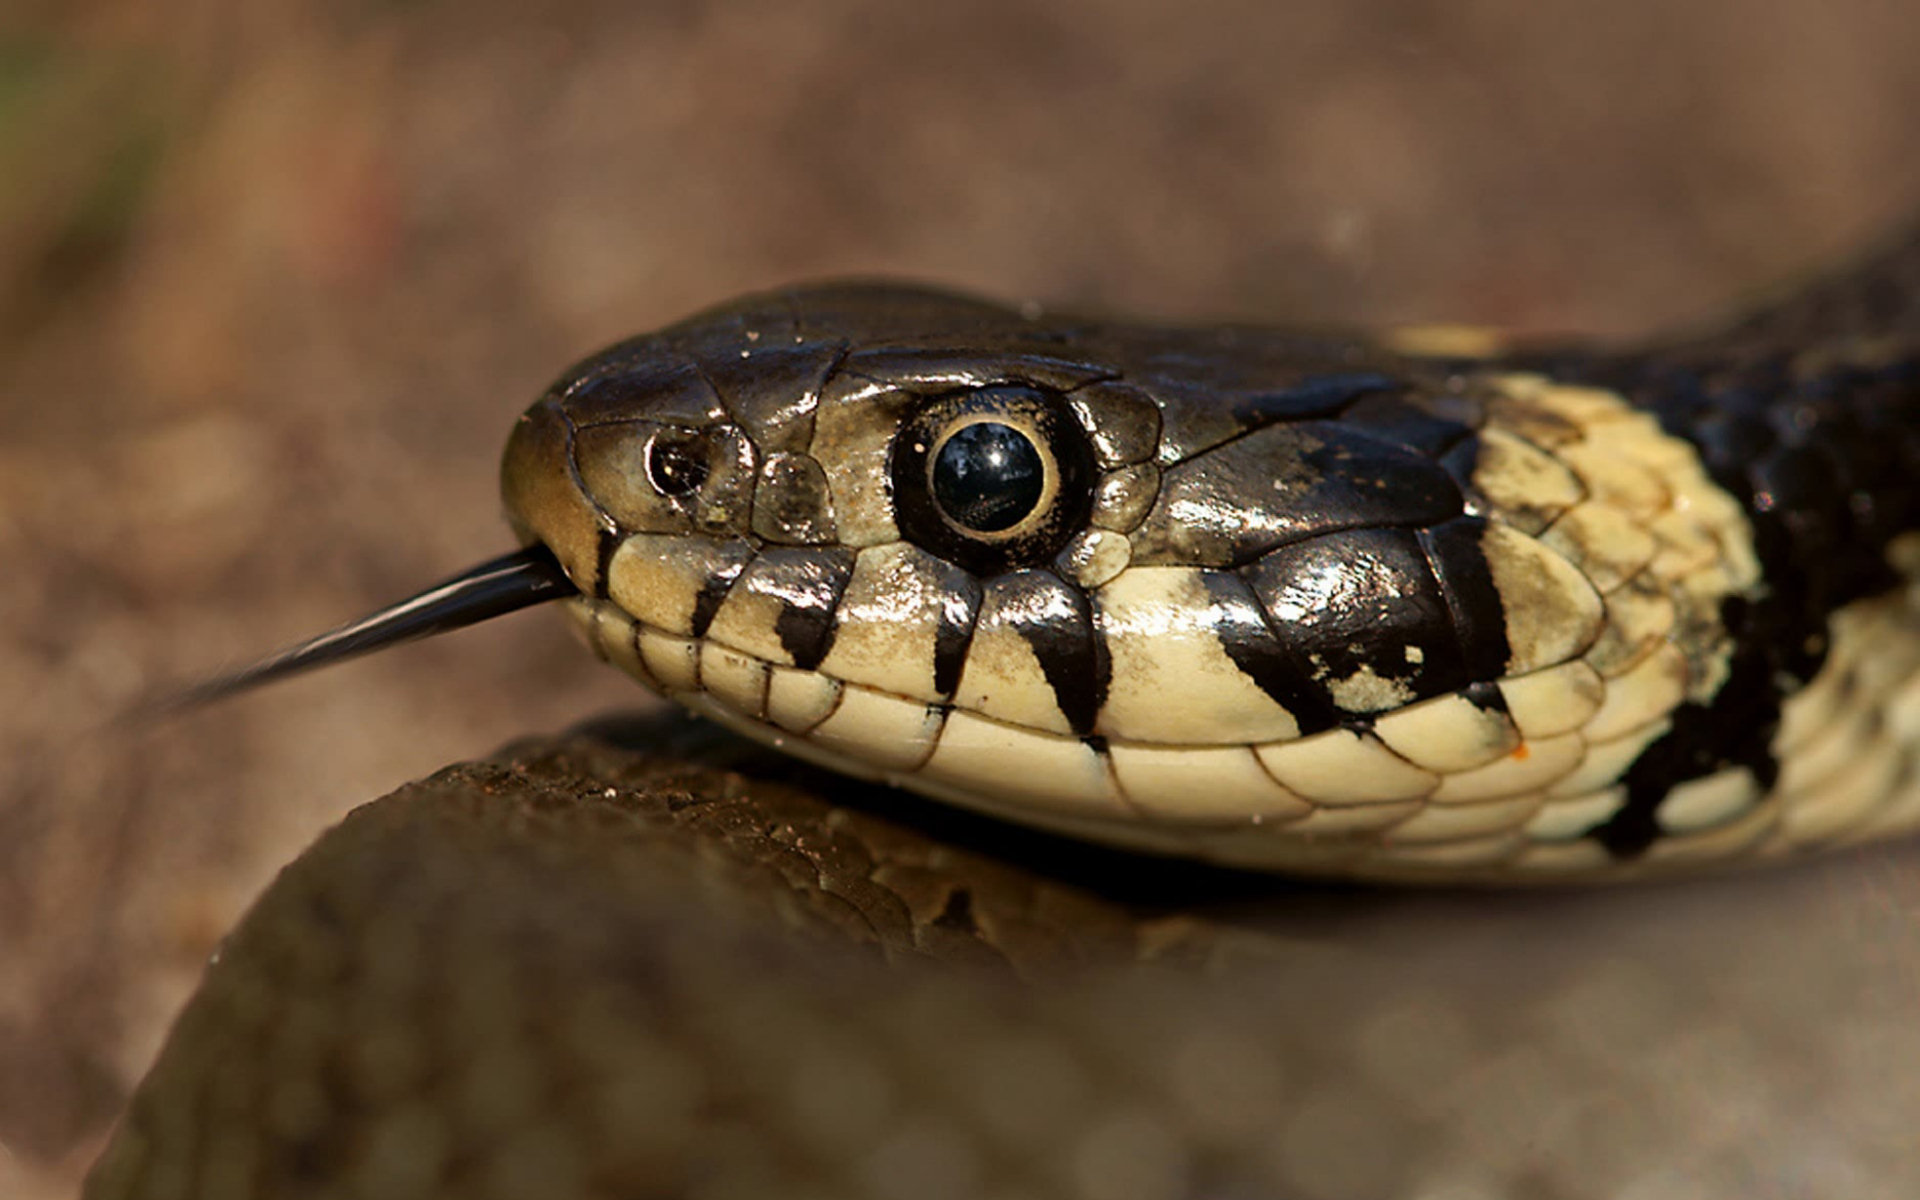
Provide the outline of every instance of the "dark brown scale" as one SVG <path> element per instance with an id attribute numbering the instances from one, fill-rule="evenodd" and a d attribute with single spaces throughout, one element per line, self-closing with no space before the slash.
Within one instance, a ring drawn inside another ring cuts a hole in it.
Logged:
<path id="1" fill-rule="evenodd" d="M 1405 385 L 1391 377 L 1377 373 L 1313 376 L 1286 390 L 1257 392 L 1234 397 L 1227 407 L 1239 428 L 1250 430 L 1279 423 L 1342 416 L 1359 402 L 1370 397 L 1392 396 L 1400 393 Z"/>
<path id="2" fill-rule="evenodd" d="M 1132 326 L 1112 326 L 1083 332 L 1083 345 L 1116 369 L 1116 377 L 1152 395 L 1162 412 L 1162 430 L 1158 458 L 1163 464 L 1184 461 L 1256 429 L 1284 421 L 1334 417 L 1365 396 L 1405 386 L 1406 380 L 1393 370 L 1354 369 L 1392 360 L 1356 342 L 1251 329 L 1160 329 Z"/>
<path id="3" fill-rule="evenodd" d="M 1448 606 L 1415 533 L 1398 529 L 1355 529 L 1278 548 L 1242 572 L 1263 609 L 1274 637 L 1294 657 L 1312 664 L 1309 679 L 1341 713 L 1375 714 L 1421 699 L 1456 690 L 1473 682 Z M 1363 674 L 1393 686 L 1372 691 L 1342 692 L 1338 685 Z"/>
<path id="4" fill-rule="evenodd" d="M 1363 397 L 1345 410 L 1341 419 L 1343 424 L 1432 460 L 1440 461 L 1451 451 L 1472 439 L 1479 422 L 1477 412 L 1472 423 L 1438 411 L 1430 402 L 1413 400 L 1397 392 L 1382 392 Z"/>
<path id="5" fill-rule="evenodd" d="M 1450 476 L 1427 456 L 1359 428 L 1323 419 L 1265 425 L 1164 471 L 1158 501 L 1133 536 L 1134 563 L 1233 567 L 1243 565 L 1288 544 L 1348 529 L 1432 525 L 1462 514 L 1462 495 Z"/>
<path id="6" fill-rule="evenodd" d="M 852 351 L 841 366 L 841 371 L 855 377 L 887 383 L 911 378 L 924 392 L 945 391 L 1002 384 L 1010 378 L 1061 393 L 1110 376 L 1111 372 L 1090 364 L 1033 353 L 1009 352 L 988 356 L 940 349 L 888 348 Z"/>
<path id="7" fill-rule="evenodd" d="M 717 394 L 698 368 L 691 364 L 679 364 L 658 373 L 636 374 L 629 372 L 590 377 L 566 392 L 563 401 L 569 419 L 576 428 L 629 421 L 642 412 L 648 421 L 697 427 L 714 423 L 725 415 Z"/>
<path id="8" fill-rule="evenodd" d="M 1089 430 L 1091 445 L 1100 466 L 1109 468 L 1125 464 L 1143 463 L 1153 458 L 1159 448 L 1162 425 L 1158 408 L 1148 394 L 1133 385 L 1102 381 L 1074 389 L 1067 398 L 1069 406 Z"/>
<path id="9" fill-rule="evenodd" d="M 926 344 L 991 351 L 996 337 L 1009 345 L 1017 335 L 1044 331 L 1044 326 L 1033 327 L 1002 305 L 963 295 L 907 285 L 832 283 L 791 289 L 734 302 L 717 311 L 723 314 L 738 313 L 751 328 L 785 322 L 789 334 L 809 340 L 833 342 L 853 341 L 866 348 L 895 344 Z M 707 318 L 696 317 L 682 325 L 698 336 Z M 1028 341 L 1056 344 L 1060 339 L 1029 336 Z"/>
<path id="10" fill-rule="evenodd" d="M 811 440 L 813 420 L 825 382 L 844 357 L 841 345 L 817 343 L 795 346 L 764 345 L 764 336 L 749 344 L 746 353 L 702 359 L 701 373 L 716 392 L 728 416 L 752 438 L 764 455 L 803 451 Z"/>

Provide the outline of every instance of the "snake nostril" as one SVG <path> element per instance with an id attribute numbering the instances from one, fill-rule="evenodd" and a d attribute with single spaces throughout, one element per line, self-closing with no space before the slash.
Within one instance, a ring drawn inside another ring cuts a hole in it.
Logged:
<path id="1" fill-rule="evenodd" d="M 646 471 L 651 484 L 663 495 L 677 498 L 687 496 L 699 489 L 709 476 L 708 447 L 702 437 L 677 431 L 657 433 L 648 445 L 646 453 Z"/>

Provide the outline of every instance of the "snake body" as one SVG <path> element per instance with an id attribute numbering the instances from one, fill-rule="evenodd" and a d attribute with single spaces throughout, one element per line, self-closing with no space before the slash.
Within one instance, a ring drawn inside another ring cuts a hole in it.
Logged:
<path id="1" fill-rule="evenodd" d="M 755 297 L 613 348 L 566 372 L 514 430 L 503 465 L 506 502 L 527 549 L 205 691 L 208 695 L 442 625 L 435 596 L 462 595 L 460 621 L 557 598 L 602 656 L 695 711 L 798 757 L 1057 832 L 1178 857 L 1311 873 L 1449 882 L 1605 878 L 1789 854 L 1912 828 L 1920 808 L 1920 240 L 1913 240 L 1719 332 L 1634 350 L 1431 355 L 1416 345 L 1233 328 L 1167 329 L 1046 315 L 910 288 L 834 285 Z M 1603 1048 L 1591 1094 L 1653 1113 L 1698 1094 L 1708 1115 L 1673 1125 L 1690 1153 L 1723 1115 L 1795 1086 L 1750 1086 L 1694 1027 L 1608 1024 L 1530 984 L 1458 957 L 1400 974 L 1431 939 L 1421 925 L 1376 959 L 1327 957 L 1324 929 L 1266 944 L 1230 986 L 1095 972 L 1031 993 L 914 960 L 1010 964 L 1030 978 L 1064 962 L 1219 959 L 1189 904 L 1115 904 L 1062 881 L 1064 842 L 1006 855 L 998 825 L 947 838 L 863 812 L 898 799 L 753 762 L 687 756 L 650 730 L 524 748 L 435 777 L 357 812 L 286 871 L 222 948 L 89 1183 L 90 1196 L 1411 1195 L 1398 1155 L 1448 1123 L 1472 1058 L 1398 1003 L 1440 987 L 1486 1027 L 1491 1066 L 1526 1067 L 1540 1029 Z M 1524 1157 L 1592 1114 L 1536 1128 L 1528 1114 L 1561 1077 L 1522 1073 L 1487 1093 L 1521 1104 L 1459 1143 L 1478 1170 L 1510 1125 L 1518 1194 L 1609 1195 L 1624 1158 L 1604 1122 L 1550 1188 Z M 1720 973 L 1772 1006 L 1807 983 L 1706 964 L 1671 1007 L 1697 1017 L 1725 1006 Z M 1803 1021 L 1819 1028 L 1898 988 L 1834 967 L 1805 973 L 1834 987 Z M 1364 1007 L 1372 1048 L 1316 1076 L 1325 1028 Z M 1713 1070 L 1628 1080 L 1615 1041 Z M 1391 1120 L 1351 1090 L 1369 1071 L 1423 1116 Z M 1123 855 L 1073 872 L 1107 889 L 1153 872 Z M 1587 959 L 1558 914 L 1531 953 Z M 1684 903 L 1654 895 L 1643 927 L 1666 931 Z M 1763 1147 L 1744 1144 L 1730 1170 L 1746 1192 Z M 1783 921 L 1741 961 L 1771 966 Z M 850 962 L 835 941 L 879 949 Z"/>
<path id="2" fill-rule="evenodd" d="M 503 466 L 508 512 L 524 539 L 551 548 L 581 596 L 568 606 L 601 656 L 698 712 L 810 761 L 1077 837 L 1241 866 L 1387 878 L 1505 880 L 1637 873 L 1667 865 L 1772 855 L 1894 832 L 1920 823 L 1920 644 L 1900 536 L 1914 528 L 1920 384 L 1910 250 L 1714 336 L 1634 353 L 1432 357 L 1373 342 L 1241 328 L 1169 329 L 1022 312 L 938 292 L 885 286 L 822 286 L 751 298 L 609 349 L 570 369 L 516 427 Z"/>

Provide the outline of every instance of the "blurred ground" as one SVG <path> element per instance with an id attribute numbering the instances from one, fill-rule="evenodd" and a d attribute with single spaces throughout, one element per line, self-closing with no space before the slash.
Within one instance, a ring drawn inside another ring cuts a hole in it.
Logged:
<path id="1" fill-rule="evenodd" d="M 271 0 L 16 0 L 0 13 L 0 1162 L 0 1196 L 68 1193 L 217 937 L 277 866 L 351 805 L 453 760 L 635 700 L 539 614 L 383 657 L 153 729 L 108 727 L 137 695 L 320 628 L 506 547 L 492 471 L 514 414 L 573 356 L 741 290 L 816 274 L 905 273 L 989 291 L 1169 316 L 1377 322 L 1441 318 L 1620 333 L 1705 315 L 1726 298 L 1858 244 L 1920 202 L 1920 11 L 1893 0 L 1664 0 L 1155 4 L 1142 0 L 908 7 L 849 0 L 629 4 Z M 1873 878 L 1915 865 L 1896 851 L 1810 883 L 1841 922 L 1897 903 Z M 1857 937 L 1857 954 L 1889 959 L 1918 999 L 1915 948 Z M 1767 903 L 1767 879 L 1731 887 L 1714 920 L 1739 921 Z"/>

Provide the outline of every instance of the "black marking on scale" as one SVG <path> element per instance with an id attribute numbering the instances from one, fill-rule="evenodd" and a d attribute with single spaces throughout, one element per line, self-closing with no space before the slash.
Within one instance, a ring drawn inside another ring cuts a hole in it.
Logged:
<path id="1" fill-rule="evenodd" d="M 1643 372 L 1616 383 L 1658 418 L 1664 430 L 1693 444 L 1713 481 L 1737 501 L 1751 524 L 1766 589 L 1753 598 L 1729 597 L 1720 614 L 1735 649 L 1728 680 L 1708 703 L 1686 703 L 1673 714 L 1670 730 L 1647 748 L 1621 777 L 1629 798 L 1618 812 L 1588 832 L 1617 859 L 1637 858 L 1663 835 L 1657 811 L 1673 786 L 1732 767 L 1747 767 L 1763 793 L 1771 789 L 1780 770 L 1771 748 L 1786 691 L 1782 679 L 1810 680 L 1826 659 L 1823 637 L 1832 610 L 1891 584 L 1884 557 L 1886 540 L 1911 517 L 1911 481 L 1920 443 L 1913 435 L 1913 416 L 1920 408 L 1920 376 L 1842 370 L 1803 380 L 1771 360 L 1710 379 L 1686 368 Z M 1844 472 L 1831 456 L 1844 446 Z"/>
<path id="2" fill-rule="evenodd" d="M 611 561 L 628 536 L 617 525 L 603 524 L 599 530 L 596 547 L 596 564 L 592 596 L 604 600 L 610 598 L 609 577 Z"/>
<path id="3" fill-rule="evenodd" d="M 948 565 L 941 560 L 935 560 L 944 568 L 938 581 L 942 594 L 935 636 L 934 659 L 934 689 L 937 695 L 950 697 L 958 687 L 976 627 L 982 603 L 983 593 L 980 583 L 971 573 Z"/>
<path id="4" fill-rule="evenodd" d="M 1644 750 L 1620 778 L 1627 791 L 1627 801 L 1611 817 L 1587 832 L 1616 859 L 1639 858 L 1663 835 L 1656 813 L 1673 786 L 1730 768 L 1745 767 L 1751 772 L 1763 796 L 1772 790 L 1780 768 L 1771 746 L 1780 718 L 1780 697 L 1766 651 L 1752 641 L 1733 660 L 1726 683 L 1708 704 L 1686 703 L 1673 713 L 1670 730 Z"/>
<path id="5" fill-rule="evenodd" d="M 1276 636 L 1250 585 L 1237 574 L 1219 571 L 1201 571 L 1199 577 L 1213 607 L 1214 633 L 1236 667 L 1296 720 L 1302 736 L 1332 728 L 1342 722 L 1342 715 L 1322 688 L 1312 684 L 1314 666 Z"/>
<path id="6" fill-rule="evenodd" d="M 996 618 L 1014 629 L 1031 648 L 1071 730 L 1081 738 L 1090 734 L 1108 695 L 1111 679 L 1111 662 L 1104 640 L 1097 632 L 1090 602 L 1082 591 L 1047 571 L 1034 569 L 1012 573 L 993 581 Z"/>
<path id="7" fill-rule="evenodd" d="M 1488 522 L 1478 517 L 1461 517 L 1418 533 L 1418 540 L 1447 609 L 1469 678 L 1490 681 L 1504 675 L 1512 653 L 1506 630 L 1504 602 L 1492 576 L 1482 545 Z"/>
<path id="8" fill-rule="evenodd" d="M 1499 714 L 1508 714 L 1510 710 L 1502 692 L 1496 682 L 1488 681 L 1477 681 L 1463 688 L 1459 694 L 1469 703 L 1481 711 Z"/>
<path id="9" fill-rule="evenodd" d="M 1452 692 L 1472 682 L 1448 606 L 1421 545 L 1410 531 L 1392 528 L 1366 528 L 1339 532 L 1281 547 L 1240 572 L 1264 612 L 1277 641 L 1313 665 L 1309 676 L 1337 707 L 1349 711 L 1381 711 L 1408 702 Z M 1369 675 L 1392 689 L 1352 688 L 1341 681 L 1365 681 Z"/>
<path id="10" fill-rule="evenodd" d="M 797 668 L 814 671 L 832 648 L 837 626 L 835 612 L 851 577 L 856 553 L 849 549 L 780 547 L 763 550 L 752 564 L 750 587 L 779 598 L 781 605 L 773 629 Z"/>
<path id="11" fill-rule="evenodd" d="M 1712 480 L 1738 502 L 1751 524 L 1765 586 L 1752 597 L 1728 597 L 1720 616 L 1735 647 L 1728 680 L 1707 704 L 1687 703 L 1673 714 L 1670 730 L 1647 748 L 1621 776 L 1629 797 L 1619 811 L 1588 833 L 1618 859 L 1636 858 L 1664 835 L 1656 813 L 1673 786 L 1729 768 L 1746 766 L 1763 793 L 1773 788 L 1780 769 L 1770 747 L 1790 680 L 1810 681 L 1825 661 L 1824 633 L 1834 609 L 1895 584 L 1885 561 L 1886 543 L 1920 516 L 1911 481 L 1920 462 L 1920 358 L 1909 347 L 1898 360 L 1879 368 L 1838 367 L 1802 375 L 1792 356 L 1751 354 L 1746 345 L 1765 325 L 1737 327 L 1725 351 L 1709 346 L 1694 355 L 1653 361 L 1603 360 L 1563 364 L 1570 378 L 1614 388 L 1657 417 L 1664 431 L 1693 445 Z M 1828 313 L 1860 314 L 1863 308 L 1823 297 Z M 1767 336 L 1805 336 L 1792 320 Z M 1778 311 L 1770 321 L 1805 307 L 1805 299 Z"/>
<path id="12" fill-rule="evenodd" d="M 1444 415 L 1410 399 L 1402 392 L 1381 392 L 1365 396 L 1341 414 L 1342 422 L 1381 437 L 1451 468 L 1457 464 L 1448 461 L 1463 443 L 1477 443 L 1474 429 L 1449 415 Z M 1468 449 L 1463 458 L 1465 474 L 1456 469 L 1450 472 L 1465 492 L 1478 447 Z"/>
<path id="13" fill-rule="evenodd" d="M 749 557 L 734 563 L 723 565 L 709 574 L 696 597 L 690 620 L 691 635 L 696 638 L 703 638 L 732 588 L 753 558 Z"/>

